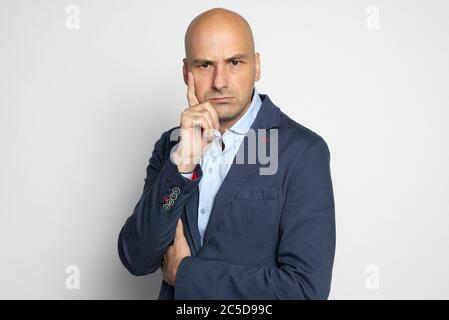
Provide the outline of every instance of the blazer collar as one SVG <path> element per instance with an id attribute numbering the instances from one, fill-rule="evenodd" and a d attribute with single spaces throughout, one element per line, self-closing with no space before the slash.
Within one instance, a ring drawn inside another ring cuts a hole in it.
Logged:
<path id="1" fill-rule="evenodd" d="M 262 128 L 265 129 L 275 128 L 279 127 L 280 108 L 276 107 L 270 99 L 268 95 L 264 94 L 259 94 L 260 99 L 262 100 L 262 104 L 257 115 L 256 119 L 251 127 L 254 129 Z"/>

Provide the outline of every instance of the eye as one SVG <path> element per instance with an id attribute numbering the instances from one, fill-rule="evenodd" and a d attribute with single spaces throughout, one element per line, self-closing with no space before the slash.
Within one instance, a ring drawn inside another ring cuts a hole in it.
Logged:
<path id="1" fill-rule="evenodd" d="M 236 66 L 240 64 L 242 62 L 239 60 L 233 60 L 231 61 L 232 65 Z"/>
<path id="2" fill-rule="evenodd" d="M 202 64 L 199 66 L 202 68 L 208 68 L 209 64 L 210 63 L 206 62 Z"/>

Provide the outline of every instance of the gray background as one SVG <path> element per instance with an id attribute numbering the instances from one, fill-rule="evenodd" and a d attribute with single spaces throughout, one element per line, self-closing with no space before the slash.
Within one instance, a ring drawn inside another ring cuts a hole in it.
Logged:
<path id="1" fill-rule="evenodd" d="M 63 299 L 96 298 L 156 298 L 161 280 L 160 272 L 144 277 L 132 277 L 120 264 L 116 249 L 118 232 L 140 197 L 147 163 L 155 141 L 164 130 L 179 124 L 180 113 L 187 105 L 182 77 L 183 38 L 186 27 L 194 16 L 210 7 L 221 6 L 240 12 L 253 27 L 257 50 L 261 53 L 262 77 L 257 86 L 259 92 L 266 93 L 289 116 L 323 136 L 330 147 L 337 214 L 337 248 L 331 299 L 448 298 L 449 270 L 448 202 L 449 178 L 448 126 L 449 88 L 449 1 L 331 1 L 222 1 L 48 1 L 0 1 L 0 298 L 58 298 Z M 68 290 L 65 285 L 67 265 L 80 266 L 80 290 Z M 80 30 L 66 29 L 66 7 L 72 3 L 80 8 Z M 372 29 L 370 5 L 378 6 L 380 27 Z M 368 285 L 374 275 L 377 285 Z"/>

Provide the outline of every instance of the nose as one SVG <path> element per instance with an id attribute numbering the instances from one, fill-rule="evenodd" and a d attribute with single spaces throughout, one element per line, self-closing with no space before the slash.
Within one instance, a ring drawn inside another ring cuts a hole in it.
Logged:
<path id="1" fill-rule="evenodd" d="M 228 79 L 226 67 L 221 64 L 217 64 L 216 68 L 215 69 L 213 83 L 214 89 L 221 92 L 222 91 L 228 87 Z"/>

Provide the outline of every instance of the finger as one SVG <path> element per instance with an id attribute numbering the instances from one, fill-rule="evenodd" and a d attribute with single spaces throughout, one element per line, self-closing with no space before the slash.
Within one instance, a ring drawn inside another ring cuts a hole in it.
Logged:
<path id="1" fill-rule="evenodd" d="M 206 138 L 209 139 L 213 136 L 214 122 L 212 118 L 212 116 L 206 109 L 204 110 L 203 110 L 193 113 L 195 116 L 204 119 L 207 123 L 207 128 L 203 127 L 203 129 L 206 133 Z"/>
<path id="2" fill-rule="evenodd" d="M 201 129 L 201 131 L 195 131 L 194 130 L 195 134 L 200 134 L 201 136 L 199 137 L 203 138 L 203 136 L 206 140 L 207 138 L 204 133 L 205 132 L 210 132 L 210 127 L 211 129 L 209 122 L 206 117 L 205 114 L 200 113 L 196 113 L 196 114 L 192 116 L 192 123 L 194 127 L 199 126 Z"/>
<path id="3" fill-rule="evenodd" d="M 204 105 L 205 107 L 211 115 L 213 122 L 213 127 L 218 130 L 220 129 L 219 117 L 217 112 L 213 106 L 209 103 L 205 103 Z"/>
<path id="4" fill-rule="evenodd" d="M 206 134 L 208 141 L 212 141 L 214 136 L 214 129 L 215 127 L 213 117 L 210 112 L 207 111 L 203 113 L 203 117 L 207 120 L 209 125 L 209 129 L 207 130 Z"/>
<path id="5" fill-rule="evenodd" d="M 207 127 L 204 127 L 203 131 L 202 132 L 202 138 L 209 142 L 212 141 L 213 133 L 213 129 L 212 120 L 209 118 L 211 117 L 206 114 L 208 113 L 204 113 L 201 115 L 201 119 L 207 124 Z"/>
<path id="6" fill-rule="evenodd" d="M 194 77 L 193 73 L 189 71 L 188 74 L 188 82 L 187 95 L 189 106 L 190 107 L 192 107 L 199 104 L 198 100 L 196 96 L 195 91 Z"/>

